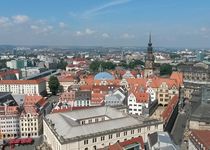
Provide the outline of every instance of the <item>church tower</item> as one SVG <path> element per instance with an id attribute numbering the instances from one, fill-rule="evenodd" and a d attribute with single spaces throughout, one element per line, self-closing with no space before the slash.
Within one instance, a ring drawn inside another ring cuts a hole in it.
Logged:
<path id="1" fill-rule="evenodd" d="M 145 62 L 144 77 L 146 78 L 154 75 L 154 60 L 155 58 L 153 54 L 153 51 L 151 39 L 151 32 L 149 36 L 149 41 L 147 51 L 147 53 L 145 57 Z"/>

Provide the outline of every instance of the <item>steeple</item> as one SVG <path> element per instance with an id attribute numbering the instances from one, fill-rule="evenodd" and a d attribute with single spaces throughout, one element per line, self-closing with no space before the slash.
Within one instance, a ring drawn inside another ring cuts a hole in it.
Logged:
<path id="1" fill-rule="evenodd" d="M 144 77 L 146 77 L 146 78 L 152 75 L 153 75 L 154 71 L 153 68 L 154 70 L 154 60 L 155 58 L 153 54 L 153 50 L 151 38 L 151 32 L 149 35 L 149 41 L 147 49 L 147 53 L 145 57 L 145 64 Z"/>
<path id="2" fill-rule="evenodd" d="M 151 37 L 151 33 L 150 31 L 149 37 L 149 41 L 148 46 L 152 46 Z"/>

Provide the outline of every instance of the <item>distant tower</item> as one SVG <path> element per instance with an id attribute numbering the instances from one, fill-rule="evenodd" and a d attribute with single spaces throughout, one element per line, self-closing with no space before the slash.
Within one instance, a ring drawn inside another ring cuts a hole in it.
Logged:
<path id="1" fill-rule="evenodd" d="M 144 77 L 146 78 L 150 76 L 154 75 L 154 60 L 155 58 L 153 54 L 153 51 L 151 39 L 151 34 L 150 32 L 149 39 L 148 47 L 147 49 L 147 53 L 145 57 L 145 62 Z"/>
<path id="2" fill-rule="evenodd" d="M 103 72 L 103 68 L 101 64 L 100 63 L 98 70 L 99 72 Z"/>

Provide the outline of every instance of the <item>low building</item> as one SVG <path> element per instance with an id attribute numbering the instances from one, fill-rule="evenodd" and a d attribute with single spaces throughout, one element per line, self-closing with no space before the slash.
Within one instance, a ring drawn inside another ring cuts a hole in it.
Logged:
<path id="1" fill-rule="evenodd" d="M 36 80 L 0 80 L 0 92 L 11 92 L 13 94 L 31 94 L 46 95 L 46 81 L 42 79 L 38 79 Z"/>
<path id="2" fill-rule="evenodd" d="M 180 148 L 176 145 L 175 145 L 171 139 L 171 138 L 167 132 L 155 132 L 153 133 L 148 135 L 148 146 L 149 150 L 158 150 L 156 149 L 165 150 L 179 150 Z"/>
<path id="3" fill-rule="evenodd" d="M 87 91 L 75 90 L 70 90 L 72 91 L 63 92 L 59 98 L 60 101 L 65 102 L 69 105 L 73 107 L 76 106 L 74 107 L 83 106 L 90 106 L 91 95 L 91 91 Z"/>
<path id="4" fill-rule="evenodd" d="M 105 105 L 108 106 L 112 106 L 121 105 L 125 104 L 126 94 L 126 93 L 125 89 L 121 88 L 117 89 L 116 91 L 112 92 L 111 92 L 107 95 L 105 97 Z"/>
<path id="5" fill-rule="evenodd" d="M 139 117 L 140 116 L 131 116 L 120 111 L 114 108 L 108 107 L 96 107 L 87 109 L 73 111 L 61 113 L 55 113 L 47 115 L 43 122 L 44 128 L 44 133 L 45 141 L 50 145 L 53 150 L 64 150 L 75 149 L 79 150 L 98 149 L 103 148 L 116 143 L 117 142 L 121 142 L 132 139 L 137 137 L 142 136 L 144 141 L 147 142 L 147 134 L 149 134 L 158 131 L 163 131 L 163 126 L 162 122 L 157 120 Z"/>
<path id="6" fill-rule="evenodd" d="M 148 93 L 138 91 L 134 91 L 130 93 L 128 97 L 128 101 L 127 104 L 128 102 L 129 112 L 130 114 L 143 115 L 149 115 L 149 106 L 151 102 L 150 101 L 150 97 Z"/>
<path id="7" fill-rule="evenodd" d="M 209 141 L 210 134 L 210 130 L 192 130 L 190 134 L 188 142 L 188 146 L 189 150 L 209 150 L 210 148 L 210 139 Z"/>

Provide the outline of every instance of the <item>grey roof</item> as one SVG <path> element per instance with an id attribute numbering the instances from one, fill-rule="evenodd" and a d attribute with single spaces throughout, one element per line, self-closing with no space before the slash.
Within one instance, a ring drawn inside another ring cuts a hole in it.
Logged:
<path id="1" fill-rule="evenodd" d="M 112 130 L 118 129 L 126 127 L 139 125 L 143 125 L 143 121 L 139 119 L 132 117 L 131 116 L 121 112 L 118 110 L 114 108 L 108 107 L 95 107 L 93 108 L 85 109 L 81 110 L 77 110 L 68 112 L 60 113 L 55 113 L 47 115 L 45 120 L 54 124 L 54 127 L 58 135 L 64 137 L 62 138 L 67 139 L 74 138 L 80 136 L 85 136 L 93 134 L 97 134 Z M 99 122 L 95 123 L 81 125 L 79 122 L 80 120 L 95 117 L 97 116 L 105 116 L 109 118 L 109 120 Z"/>
<path id="2" fill-rule="evenodd" d="M 23 94 L 12 94 L 13 97 L 19 106 L 21 106 L 23 104 L 25 95 Z"/>
<path id="3" fill-rule="evenodd" d="M 208 122 L 210 123 L 210 93 L 209 95 L 210 87 L 208 86 L 203 86 L 200 90 L 195 92 L 192 94 L 191 105 L 191 117 L 190 119 L 192 120 Z"/>
<path id="4" fill-rule="evenodd" d="M 148 135 L 148 142 L 150 143 L 151 147 L 158 148 L 160 148 L 162 150 L 175 150 L 180 149 L 172 142 L 171 138 L 167 132 L 163 132 L 159 131 L 160 132 L 155 132 L 151 134 Z"/>

